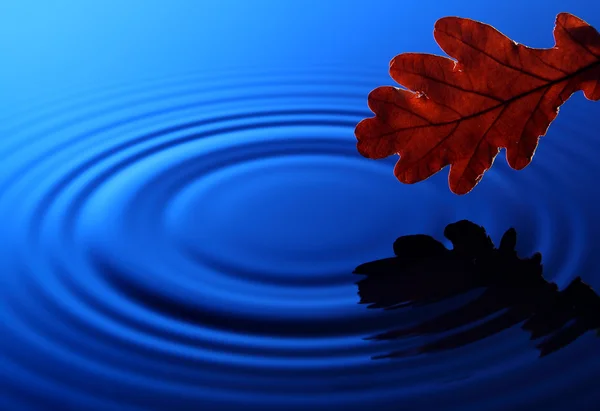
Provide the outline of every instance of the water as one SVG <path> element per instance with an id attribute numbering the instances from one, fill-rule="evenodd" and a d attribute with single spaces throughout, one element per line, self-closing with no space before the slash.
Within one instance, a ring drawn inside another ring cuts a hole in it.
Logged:
<path id="1" fill-rule="evenodd" d="M 534 16 L 535 5 L 523 10 L 536 32 L 526 39 L 527 29 L 511 23 L 510 9 L 495 10 L 464 1 L 427 11 L 411 5 L 416 20 L 428 25 L 413 43 L 384 8 L 364 11 L 365 4 L 351 4 L 332 22 L 342 2 L 312 16 L 305 10 L 265 52 L 264 39 L 282 27 L 272 22 L 293 12 L 270 4 L 252 11 L 267 26 L 253 25 L 246 47 L 231 47 L 229 59 L 262 55 L 248 67 L 219 70 L 222 48 L 207 49 L 194 60 L 186 29 L 203 34 L 188 14 L 201 20 L 203 9 L 171 11 L 165 18 L 166 28 L 150 24 L 161 16 L 160 10 L 150 8 L 139 23 L 124 24 L 128 9 L 115 9 L 111 21 L 121 21 L 132 37 L 108 34 L 94 61 L 61 67 L 68 53 L 59 47 L 67 36 L 56 30 L 44 50 L 55 48 L 59 60 L 47 60 L 48 72 L 25 65 L 30 59 L 25 51 L 44 40 L 42 27 L 6 52 L 15 60 L 3 69 L 7 93 L 1 98 L 0 252 L 0 409 L 136 410 L 185 409 L 428 409 L 486 410 L 519 409 L 591 409 L 600 399 L 595 382 L 600 375 L 599 340 L 590 332 L 563 350 L 541 359 L 527 335 L 517 328 L 457 350 L 390 361 L 371 360 L 388 346 L 362 339 L 415 319 L 410 312 L 383 313 L 359 305 L 353 270 L 359 263 L 391 255 L 395 237 L 421 232 L 441 239 L 446 224 L 466 218 L 484 226 L 496 242 L 509 226 L 518 229 L 520 254 L 542 253 L 545 277 L 562 288 L 578 275 L 598 291 L 600 287 L 597 204 L 600 199 L 597 122 L 600 106 L 577 95 L 567 102 L 541 143 L 531 165 L 522 171 L 510 170 L 502 154 L 472 193 L 456 197 L 447 188 L 447 169 L 418 185 L 401 185 L 392 174 L 394 159 L 370 161 L 357 154 L 353 132 L 356 122 L 371 115 L 365 101 L 370 89 L 388 83 L 387 61 L 401 51 L 437 52 L 430 34 L 434 19 L 451 13 L 491 21 L 509 35 L 521 33 L 520 41 L 536 47 L 550 46 L 553 19 L 560 5 L 552 4 Z M 141 42 L 141 32 L 171 41 L 137 58 L 93 69 L 91 64 Z M 351 45 L 331 56 L 332 38 L 357 31 L 362 17 L 374 23 L 348 38 Z M 95 14 L 72 6 L 51 15 L 74 31 L 73 16 Z M 582 0 L 569 10 L 599 27 L 592 5 Z M 88 41 L 102 37 L 101 28 L 84 28 Z M 71 56 L 85 55 L 83 46 L 73 39 Z M 291 39 L 301 46 L 295 55 L 282 46 Z M 302 38 L 302 27 L 329 21 Z M 199 46 L 220 37 L 199 37 Z M 14 5 L 13 16 L 27 14 Z M 160 59 L 162 49 L 171 62 Z"/>

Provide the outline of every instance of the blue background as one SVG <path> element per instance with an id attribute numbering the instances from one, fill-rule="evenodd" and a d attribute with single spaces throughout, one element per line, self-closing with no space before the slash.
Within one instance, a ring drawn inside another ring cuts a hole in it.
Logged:
<path id="1" fill-rule="evenodd" d="M 66 410 L 259 409 L 445 409 L 468 410 L 536 409 L 592 409 L 600 400 L 597 382 L 600 375 L 599 341 L 590 332 L 565 349 L 541 360 L 527 334 L 517 328 L 455 351 L 392 361 L 372 361 L 370 357 L 392 347 L 367 341 L 361 338 L 423 317 L 427 310 L 389 314 L 368 310 L 358 302 L 352 269 L 362 262 L 391 255 L 395 237 L 421 232 L 441 238 L 444 226 L 464 217 L 484 226 L 496 242 L 511 225 L 519 232 L 518 251 L 524 255 L 542 252 L 546 277 L 563 287 L 579 274 L 597 290 L 600 286 L 597 266 L 599 217 L 598 121 L 600 106 L 577 93 L 562 107 L 530 166 L 519 172 L 509 169 L 502 153 L 472 193 L 458 197 L 448 191 L 446 170 L 417 185 L 401 185 L 392 174 L 394 159 L 372 161 L 357 155 L 353 130 L 357 122 L 372 115 L 367 108 L 367 92 L 380 85 L 394 85 L 387 72 L 390 59 L 401 52 L 441 53 L 431 34 L 436 19 L 451 14 L 491 24 L 516 41 L 532 47 L 551 47 L 555 14 L 566 10 L 600 28 L 600 4 L 596 1 L 293 1 L 18 1 L 0 3 L 0 320 L 0 409 Z M 420 336 L 401 344 L 419 345 Z"/>

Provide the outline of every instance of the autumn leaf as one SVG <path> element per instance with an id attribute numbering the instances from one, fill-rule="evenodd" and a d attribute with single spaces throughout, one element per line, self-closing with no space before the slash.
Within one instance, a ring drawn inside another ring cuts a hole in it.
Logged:
<path id="1" fill-rule="evenodd" d="M 375 116 L 361 121 L 356 127 L 357 149 L 365 157 L 379 159 L 395 154 L 400 156 L 394 171 L 399 181 L 410 184 L 425 180 L 449 164 L 449 187 L 455 194 L 465 194 L 472 190 L 492 164 L 500 149 L 505 147 L 508 164 L 519 171 L 530 163 L 539 141 L 557 115 L 558 109 L 575 91 L 582 90 L 588 100 L 600 100 L 600 34 L 586 22 L 568 13 L 559 13 L 554 30 L 555 46 L 547 49 L 530 48 L 513 41 L 489 25 L 465 18 L 446 17 L 436 21 L 434 35 L 437 44 L 452 58 L 420 53 L 405 53 L 397 56 L 390 62 L 390 76 L 404 88 L 384 86 L 376 88 L 369 94 L 368 103 Z"/>

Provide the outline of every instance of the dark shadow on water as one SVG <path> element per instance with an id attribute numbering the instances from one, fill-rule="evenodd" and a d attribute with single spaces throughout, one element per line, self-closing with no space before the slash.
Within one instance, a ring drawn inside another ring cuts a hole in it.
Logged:
<path id="1" fill-rule="evenodd" d="M 390 331 L 367 338 L 375 340 L 389 340 L 428 335 L 438 338 L 417 348 L 396 351 L 373 358 L 404 357 L 458 348 L 483 339 L 520 324 L 522 329 L 531 334 L 531 339 L 541 341 L 536 345 L 542 357 L 567 346 L 588 331 L 600 328 L 600 297 L 577 276 L 563 291 L 544 279 L 540 252 L 529 258 L 519 258 L 515 249 L 517 232 L 511 228 L 503 236 L 497 249 L 483 228 L 465 219 L 447 226 L 443 234 L 454 244 L 450 251 L 440 242 L 427 235 L 409 235 L 398 238 L 393 245 L 395 257 L 368 262 L 357 267 L 353 273 L 367 276 L 357 282 L 361 304 L 369 304 L 369 308 L 397 309 L 439 302 L 479 289 L 481 294 L 459 307 L 442 313 L 438 316 L 409 327 Z"/>

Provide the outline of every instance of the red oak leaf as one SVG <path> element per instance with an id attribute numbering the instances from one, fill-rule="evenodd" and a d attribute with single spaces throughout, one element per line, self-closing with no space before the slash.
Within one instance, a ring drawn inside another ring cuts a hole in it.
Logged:
<path id="1" fill-rule="evenodd" d="M 455 194 L 465 194 L 472 190 L 492 164 L 501 147 L 506 149 L 508 164 L 519 171 L 529 164 L 539 141 L 557 115 L 559 107 L 576 91 L 582 90 L 587 99 L 600 100 L 600 34 L 586 22 L 568 13 L 559 13 L 554 30 L 555 46 L 547 49 L 530 48 L 514 42 L 491 26 L 470 19 L 446 17 L 436 21 L 434 35 L 437 44 L 452 58 L 420 53 L 406 53 L 396 56 L 390 63 L 390 76 L 405 89 L 393 87 L 378 87 L 369 94 L 368 103 L 375 116 L 361 121 L 356 127 L 357 149 L 365 157 L 377 159 L 396 154 L 400 156 L 393 172 L 401 182 L 410 184 L 425 180 L 449 164 L 449 187 Z"/>

